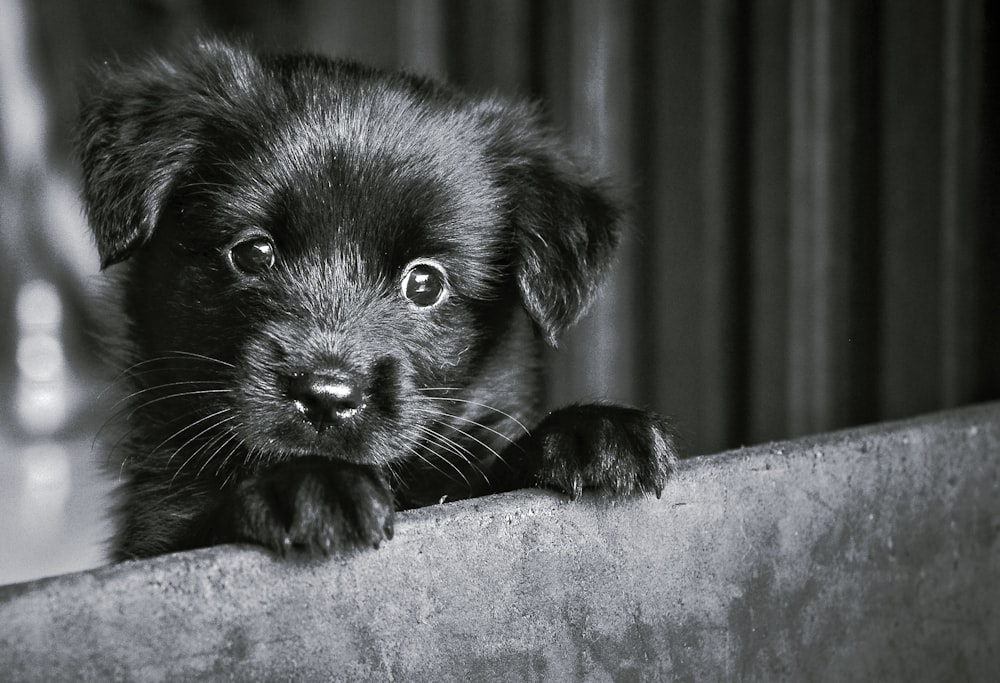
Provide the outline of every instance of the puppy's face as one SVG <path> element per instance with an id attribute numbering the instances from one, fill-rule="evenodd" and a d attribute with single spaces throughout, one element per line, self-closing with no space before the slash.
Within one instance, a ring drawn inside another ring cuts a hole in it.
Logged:
<path id="1" fill-rule="evenodd" d="M 210 442 L 204 453 L 239 447 L 261 463 L 305 453 L 376 464 L 419 453 L 418 444 L 462 411 L 462 400 L 446 403 L 434 399 L 502 392 L 528 403 L 533 386 L 519 386 L 511 367 L 526 364 L 525 339 L 513 339 L 519 321 L 529 319 L 551 341 L 583 312 L 615 246 L 617 212 L 598 187 L 573 168 L 527 108 L 465 97 L 426 81 L 316 58 L 263 59 L 225 45 L 208 44 L 176 60 L 105 76 L 102 92 L 85 104 L 81 140 L 88 208 L 105 267 L 127 259 L 125 303 L 131 321 L 132 358 L 153 410 L 178 441 Z"/>
<path id="2" fill-rule="evenodd" d="M 516 292 L 510 289 L 511 230 L 503 210 L 502 193 L 486 167 L 487 146 L 473 126 L 433 107 L 422 107 L 376 87 L 318 73 L 304 73 L 308 109 L 284 101 L 261 113 L 256 127 L 216 125 L 172 191 L 151 241 L 135 254 L 131 298 L 145 357 L 171 357 L 176 349 L 227 363 L 174 359 L 176 381 L 195 381 L 207 374 L 217 378 L 228 391 L 198 397 L 198 401 L 233 422 L 241 440 L 269 454 L 324 453 L 347 459 L 384 459 L 405 454 L 419 439 L 421 389 L 467 385 L 494 339 L 510 322 Z"/>

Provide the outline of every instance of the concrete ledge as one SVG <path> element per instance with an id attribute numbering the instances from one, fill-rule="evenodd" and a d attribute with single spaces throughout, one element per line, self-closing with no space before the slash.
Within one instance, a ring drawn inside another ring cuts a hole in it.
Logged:
<path id="1" fill-rule="evenodd" d="M 345 561 L 291 566 L 254 549 L 227 547 L 157 558 L 0 589 L 0 678 L 16 680 L 104 680 L 281 679 L 438 681 L 459 680 L 880 680 L 989 680 L 1000 670 L 1000 403 L 689 460 L 660 500 L 568 503 L 557 495 L 527 491 L 405 513 L 399 521 L 396 538 L 381 550 Z"/>

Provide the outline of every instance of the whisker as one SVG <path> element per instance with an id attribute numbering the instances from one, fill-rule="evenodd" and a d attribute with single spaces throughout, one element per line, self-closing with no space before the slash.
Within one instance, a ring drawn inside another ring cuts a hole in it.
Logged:
<path id="1" fill-rule="evenodd" d="M 174 457 L 194 441 L 206 433 L 221 426 L 225 423 L 233 420 L 236 416 L 232 416 L 218 421 L 210 425 L 190 438 L 175 450 L 167 460 L 166 465 L 169 466 Z M 192 452 L 191 456 L 177 469 L 178 474 L 190 460 L 194 456 L 207 445 L 203 443 L 199 448 Z"/>
<path id="2" fill-rule="evenodd" d="M 165 368 L 150 368 L 140 373 L 135 371 L 140 368 L 173 360 L 202 360 L 218 364 L 228 368 L 236 368 L 233 364 L 206 355 L 180 350 L 175 350 L 162 355 L 136 362 L 121 370 L 100 395 L 101 396 L 112 386 L 126 376 L 138 377 L 142 374 L 168 370 L 189 369 L 190 365 L 180 366 L 173 366 Z"/>
<path id="3" fill-rule="evenodd" d="M 130 438 L 137 428 L 137 425 L 132 425 L 130 428 L 122 433 L 111 447 L 107 449 L 107 453 L 105 457 L 105 466 L 109 465 L 115 452 L 119 449 L 123 442 Z M 104 427 L 112 421 L 108 419 L 99 431 L 99 435 L 103 431 Z M 128 458 L 123 458 L 122 467 L 123 467 Z M 95 436 L 94 444 L 96 445 L 97 437 Z"/>
<path id="4" fill-rule="evenodd" d="M 510 467 L 507 462 L 497 450 L 490 445 L 483 441 L 464 429 L 460 429 L 452 425 L 444 425 L 456 431 L 466 437 L 473 440 L 479 444 L 494 456 L 502 463 L 506 466 Z M 500 436 L 507 437 L 491 429 Z M 443 424 L 439 420 L 437 424 Z M 448 417 L 458 417 L 449 415 Z M 473 422 L 473 424 L 479 424 L 474 422 Z"/>
<path id="5" fill-rule="evenodd" d="M 168 353 L 175 354 L 175 357 L 189 357 L 207 361 L 219 364 L 229 368 L 235 368 L 235 365 L 226 361 L 199 353 L 182 350 L 173 350 Z"/>
<path id="6" fill-rule="evenodd" d="M 434 463 L 417 449 L 414 445 L 408 444 L 404 444 L 404 448 L 410 453 L 443 476 L 454 480 L 454 475 L 451 474 L 442 469 Z M 467 486 L 469 483 L 466 479 Z"/>
<path id="7" fill-rule="evenodd" d="M 119 376 L 111 381 L 111 385 L 128 380 L 139 380 L 148 376 L 163 375 L 167 373 L 192 373 L 192 368 L 188 365 L 175 364 L 177 365 L 163 365 L 156 367 L 149 367 L 139 370 L 133 371 L 129 371 L 126 377 Z M 211 377 L 222 376 L 217 374 L 207 376 Z M 204 379 L 201 381 L 218 381 L 214 380 Z"/>
<path id="8" fill-rule="evenodd" d="M 144 394 L 161 389 L 171 387 L 191 385 L 224 385 L 228 383 L 221 380 L 187 380 L 183 381 L 178 381 L 150 386 L 132 392 L 118 399 L 110 408 L 113 412 L 122 404 Z"/>
<path id="9" fill-rule="evenodd" d="M 204 390 L 187 392 L 179 392 L 155 398 L 132 408 L 131 412 L 127 413 L 130 420 L 138 411 L 146 408 L 156 403 L 167 400 L 189 396 L 197 396 L 215 394 L 221 394 L 230 393 L 231 389 L 208 389 Z"/>
<path id="10" fill-rule="evenodd" d="M 245 445 L 244 439 L 240 439 L 234 446 L 230 453 L 226 457 L 220 465 L 216 472 L 217 476 L 230 458 L 238 452 L 241 446 Z M 220 490 L 223 490 L 228 484 L 231 478 L 235 476 L 239 468 L 234 466 L 227 475 L 220 485 Z M 248 451 L 246 458 L 249 459 L 255 450 L 255 447 L 251 447 Z"/>
<path id="11" fill-rule="evenodd" d="M 227 407 L 202 417 L 195 421 L 187 424 L 159 443 L 149 454 L 152 455 L 159 451 L 159 449 L 173 439 L 178 437 L 186 431 L 206 421 L 214 418 L 231 410 Z"/>
<path id="12" fill-rule="evenodd" d="M 239 436 L 237 432 L 233 431 L 228 437 L 214 448 L 214 452 L 212 455 L 205 459 L 196 476 L 201 476 L 208 464 L 220 454 L 225 447 L 235 439 L 239 439 Z M 231 451 L 230 454 L 235 451 Z"/>
<path id="13" fill-rule="evenodd" d="M 405 471 L 405 464 L 403 460 L 388 459 L 383 463 L 390 481 L 399 481 L 402 477 L 401 472 Z M 415 455 L 421 457 L 412 450 L 416 447 L 411 443 L 405 443 L 402 447 Z M 434 467 L 444 476 L 448 476 L 438 468 Z M 424 460 L 429 466 L 430 461 Z"/>
<path id="14" fill-rule="evenodd" d="M 479 407 L 495 412 L 509 419 L 520 427 L 524 431 L 526 435 L 530 435 L 530 431 L 516 418 L 512 415 L 490 405 L 475 401 L 455 397 L 441 396 L 426 396 L 426 399 L 440 401 L 450 401 L 473 405 Z"/>
<path id="15" fill-rule="evenodd" d="M 168 489 L 172 487 L 177 478 L 189 463 L 201 453 L 212 447 L 219 442 L 222 438 L 226 436 L 228 432 L 223 432 L 213 437 L 196 448 L 191 453 L 179 467 L 174 472 L 168 485 Z M 168 464 L 184 447 L 183 446 L 174 451 L 174 452 L 168 460 Z"/>
<path id="16" fill-rule="evenodd" d="M 487 425 L 465 417 L 426 408 L 414 407 L 415 411 L 446 418 L 455 419 L 491 432 L 514 446 L 518 445 L 515 440 L 503 433 Z M 458 428 L 446 424 L 443 420 L 438 420 L 438 424 L 456 429 Z M 463 434 L 471 438 L 475 438 L 464 430 L 458 430 Z"/>
<path id="17" fill-rule="evenodd" d="M 93 440 L 92 448 L 107 428 L 124 416 L 125 422 L 130 422 L 138 411 L 161 400 L 166 400 L 177 396 L 194 395 L 201 393 L 216 393 L 214 390 L 205 392 L 189 392 L 161 397 L 135 407 L 126 415 L 127 408 L 123 408 L 107 419 L 99 429 Z M 107 452 L 106 463 L 110 462 L 111 457 L 121 444 L 137 430 L 139 425 L 133 424 L 128 430 L 124 431 Z M 194 408 L 165 422 L 161 422 L 162 426 L 167 427 L 186 418 L 191 415 L 201 413 L 200 409 Z M 174 438 L 175 434 L 169 438 Z"/>
<path id="18" fill-rule="evenodd" d="M 126 411 L 123 409 L 112 415 L 105 420 L 95 435 L 92 441 L 92 448 L 96 448 L 97 443 L 102 437 L 105 431 L 115 424 L 121 424 L 125 421 L 119 419 Z M 184 412 L 174 416 L 165 422 L 159 423 L 164 427 L 168 427 L 176 423 L 185 421 L 189 417 L 201 413 L 200 407 L 193 407 Z M 139 425 L 135 424 L 131 424 L 128 429 L 124 431 L 110 448 L 108 454 L 107 460 L 110 460 L 110 455 L 116 450 L 123 440 L 129 437 L 138 429 Z"/>
<path id="19" fill-rule="evenodd" d="M 442 446 L 459 457 L 473 469 L 481 475 L 487 484 L 489 484 L 489 478 L 480 466 L 476 455 L 467 447 L 455 440 L 445 435 L 439 433 L 430 428 L 421 426 L 420 430 L 427 435 L 435 440 L 438 445 Z M 448 463 L 454 465 L 449 459 L 441 457 Z M 485 447 L 492 451 L 488 446 Z"/>
<path id="20" fill-rule="evenodd" d="M 418 429 L 427 437 L 432 438 L 438 445 L 442 446 L 454 454 L 458 456 L 465 462 L 471 465 L 475 458 L 475 454 L 465 446 L 455 440 L 443 435 L 429 427 L 419 425 Z"/>
<path id="21" fill-rule="evenodd" d="M 458 466 L 449 459 L 436 451 L 428 448 L 429 453 L 436 456 L 442 461 L 454 469 L 469 488 L 471 488 L 471 483 Z M 418 425 L 418 429 L 426 434 L 436 437 L 441 437 L 435 432 L 428 428 Z M 467 461 L 465 456 L 461 453 L 457 451 L 453 451 L 460 457 Z M 451 445 L 442 437 L 445 441 L 440 444 L 447 448 Z"/>
<path id="22" fill-rule="evenodd" d="M 223 441 L 228 442 L 232 432 L 226 430 L 209 438 L 198 446 L 178 469 L 177 473 L 178 475 L 191 460 L 215 448 Z M 209 458 L 214 457 L 214 453 Z"/>
<path id="23" fill-rule="evenodd" d="M 215 472 L 215 476 L 218 477 L 221 473 L 223 468 L 227 465 L 230 460 L 238 451 L 242 447 L 246 445 L 245 440 L 240 437 L 220 463 Z M 227 476 L 223 483 L 223 486 L 233 474 L 232 470 Z M 251 447 L 250 452 L 252 453 L 255 448 Z M 239 433 L 234 429 L 233 434 Z"/>

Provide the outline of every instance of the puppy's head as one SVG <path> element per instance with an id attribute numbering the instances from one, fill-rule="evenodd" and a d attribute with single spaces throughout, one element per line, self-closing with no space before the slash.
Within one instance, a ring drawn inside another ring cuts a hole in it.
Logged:
<path id="1" fill-rule="evenodd" d="M 530 107 L 489 98 L 470 98 L 431 81 L 316 57 L 262 57 L 230 45 L 207 42 L 173 58 L 103 71 L 83 103 L 79 143 L 84 175 L 84 198 L 104 268 L 125 261 L 123 276 L 135 375 L 149 392 L 149 411 L 169 428 L 176 421 L 175 441 L 214 438 L 268 458 L 314 453 L 379 464 L 406 455 L 449 410 L 426 407 L 427 391 L 478 392 L 500 381 L 498 367 L 523 362 L 503 340 L 516 319 L 527 313 L 539 334 L 551 343 L 585 311 L 605 271 L 618 238 L 619 209 L 600 186 L 576 168 Z"/>

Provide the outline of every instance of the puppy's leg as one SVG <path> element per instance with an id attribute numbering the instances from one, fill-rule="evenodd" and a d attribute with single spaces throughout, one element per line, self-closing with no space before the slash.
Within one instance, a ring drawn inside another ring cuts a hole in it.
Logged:
<path id="1" fill-rule="evenodd" d="M 277 465 L 243 481 L 229 495 L 208 531 L 212 543 L 245 542 L 260 544 L 284 555 L 294 551 L 309 555 L 345 554 L 358 549 L 376 547 L 393 536 L 394 507 L 392 493 L 382 472 L 373 467 L 333 461 L 320 457 L 300 457 L 291 461 Z"/>
<path id="2" fill-rule="evenodd" d="M 620 496 L 653 493 L 659 496 L 675 466 L 677 455 L 671 430 L 663 418 L 652 412 L 615 405 L 584 404 L 565 407 L 551 413 L 517 445 L 522 449 L 519 459 L 532 485 L 560 489 L 576 499 L 586 487 L 604 491 Z"/>

